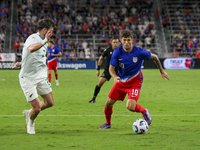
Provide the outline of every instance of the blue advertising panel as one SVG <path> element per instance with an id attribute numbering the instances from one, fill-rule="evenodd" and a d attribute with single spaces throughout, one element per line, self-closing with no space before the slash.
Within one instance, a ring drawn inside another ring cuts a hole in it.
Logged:
<path id="1" fill-rule="evenodd" d="M 96 61 L 58 61 L 58 69 L 96 69 Z"/>

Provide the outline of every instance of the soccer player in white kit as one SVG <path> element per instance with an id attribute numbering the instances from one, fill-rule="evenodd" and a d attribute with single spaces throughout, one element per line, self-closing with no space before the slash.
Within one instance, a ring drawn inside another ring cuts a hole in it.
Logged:
<path id="1" fill-rule="evenodd" d="M 31 35 L 26 39 L 23 49 L 22 54 L 22 61 L 20 62 L 16 62 L 14 68 L 17 67 L 21 66 L 21 69 L 19 75 L 19 80 L 21 87 L 28 102 L 31 104 L 32 108 L 29 110 L 24 110 L 23 113 L 26 118 L 27 128 L 27 133 L 31 134 L 35 134 L 35 129 L 34 124 L 36 118 L 40 111 L 45 109 L 54 105 L 54 101 L 51 87 L 47 79 L 46 53 L 47 53 L 48 42 L 50 39 L 53 33 L 53 31 L 55 24 L 53 20 L 49 18 L 39 20 L 37 27 L 38 31 L 38 32 Z M 38 95 L 40 95 L 44 99 L 41 101 L 39 100 Z"/>

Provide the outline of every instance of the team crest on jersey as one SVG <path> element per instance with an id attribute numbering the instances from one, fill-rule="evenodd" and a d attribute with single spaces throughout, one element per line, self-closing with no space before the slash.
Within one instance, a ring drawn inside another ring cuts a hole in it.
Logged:
<path id="1" fill-rule="evenodd" d="M 54 50 L 53 48 L 52 52 L 56 51 Z"/>
<path id="2" fill-rule="evenodd" d="M 137 57 L 133 57 L 133 62 L 136 63 L 137 61 Z"/>

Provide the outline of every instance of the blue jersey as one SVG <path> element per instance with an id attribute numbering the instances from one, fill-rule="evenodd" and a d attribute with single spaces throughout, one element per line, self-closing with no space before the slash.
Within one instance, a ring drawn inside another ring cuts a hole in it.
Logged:
<path id="1" fill-rule="evenodd" d="M 56 59 L 56 56 L 51 56 L 52 52 L 54 54 L 59 54 L 57 53 L 61 52 L 59 48 L 55 46 L 53 48 L 49 47 L 48 50 L 48 62 L 53 60 Z"/>
<path id="2" fill-rule="evenodd" d="M 118 76 L 119 76 L 121 81 L 125 81 L 134 76 L 138 74 L 141 70 L 142 63 L 144 59 L 150 59 L 151 55 L 152 54 L 148 51 L 139 47 L 134 46 L 132 47 L 132 51 L 129 53 L 128 53 L 124 50 L 122 45 L 120 46 L 114 50 L 110 63 L 110 65 L 114 66 L 114 67 L 118 66 Z"/>

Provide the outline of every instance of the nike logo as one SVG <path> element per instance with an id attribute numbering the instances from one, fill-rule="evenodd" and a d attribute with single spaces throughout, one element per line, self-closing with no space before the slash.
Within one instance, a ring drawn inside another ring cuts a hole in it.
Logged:
<path id="1" fill-rule="evenodd" d="M 29 96 L 32 97 L 33 93 Z"/>

